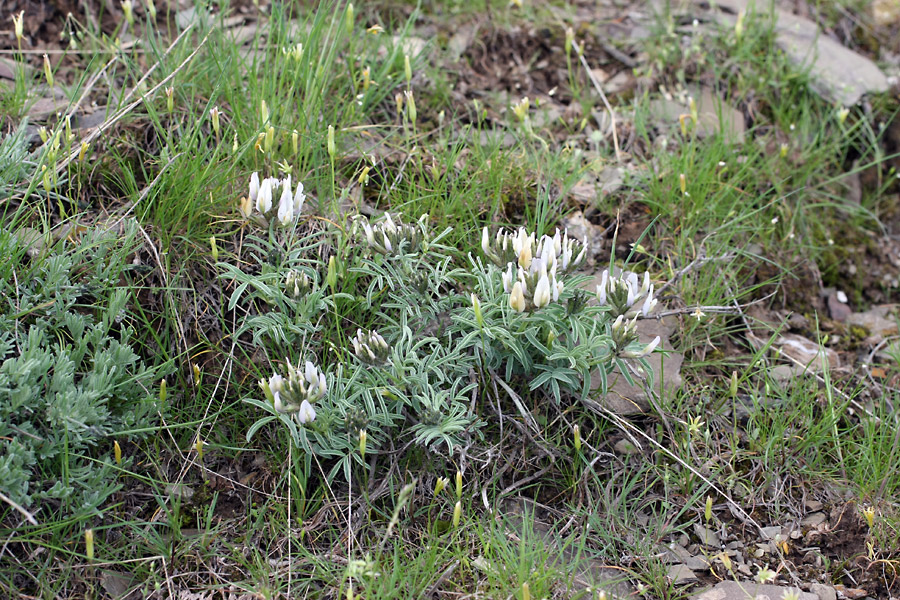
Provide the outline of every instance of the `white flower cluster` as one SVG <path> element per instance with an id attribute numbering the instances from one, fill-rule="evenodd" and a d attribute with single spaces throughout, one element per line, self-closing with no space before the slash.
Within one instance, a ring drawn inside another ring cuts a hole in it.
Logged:
<path id="1" fill-rule="evenodd" d="M 380 366 L 387 363 L 389 355 L 390 347 L 381 335 L 373 330 L 365 331 L 358 329 L 356 337 L 351 339 L 355 354 L 360 361 L 366 364 L 374 366 Z"/>
<path id="2" fill-rule="evenodd" d="M 638 350 L 630 350 L 627 348 L 638 341 L 638 335 L 636 329 L 637 314 L 630 321 L 623 315 L 619 315 L 613 323 L 611 329 L 613 343 L 619 355 L 624 358 L 642 358 L 647 356 L 652 353 L 661 341 L 660 336 L 656 336 L 647 346 Z"/>
<path id="3" fill-rule="evenodd" d="M 313 403 L 325 395 L 327 388 L 325 376 L 312 362 L 306 360 L 304 372 L 300 372 L 300 365 L 295 369 L 288 360 L 288 375 L 287 380 L 276 372 L 267 380 L 260 383 L 278 413 L 295 414 L 298 421 L 302 424 L 307 424 L 315 420 L 316 414 Z"/>
<path id="4" fill-rule="evenodd" d="M 510 295 L 508 304 L 518 312 L 546 306 L 551 302 L 556 302 L 565 287 L 558 277 L 575 269 L 585 259 L 587 247 L 586 239 L 582 241 L 570 239 L 567 232 L 561 234 L 558 229 L 554 236 L 544 236 L 536 242 L 534 233 L 528 233 L 523 227 L 514 232 L 500 230 L 492 243 L 486 226 L 482 234 L 482 249 L 486 257 L 500 267 L 505 267 L 502 277 L 504 291 Z"/>
<path id="5" fill-rule="evenodd" d="M 601 282 L 596 288 L 596 297 L 600 305 L 609 305 L 614 316 L 625 316 L 632 317 L 638 314 L 647 317 L 656 305 L 657 301 L 654 297 L 654 287 L 650 280 L 649 273 L 645 272 L 643 282 L 639 283 L 638 277 L 634 272 L 617 276 L 610 276 L 608 268 L 601 273 Z M 642 305 L 637 308 L 638 302 Z"/>
<path id="6" fill-rule="evenodd" d="M 306 197 L 302 182 L 297 183 L 296 191 L 292 191 L 292 184 L 290 175 L 283 179 L 269 177 L 260 181 L 258 173 L 254 172 L 251 176 L 249 186 L 249 196 L 241 199 L 239 210 L 244 218 L 249 218 L 257 214 L 267 223 L 274 217 L 281 226 L 288 226 L 299 218 Z M 273 201 L 278 198 L 277 206 Z"/>
<path id="7" fill-rule="evenodd" d="M 399 250 L 402 242 L 406 242 L 405 252 L 415 252 L 419 250 L 427 235 L 428 214 L 422 215 L 418 221 L 417 225 L 403 223 L 398 216 L 392 217 L 389 213 L 385 213 L 384 219 L 374 225 L 365 220 L 362 224 L 367 243 L 373 250 L 382 254 L 389 254 Z"/>

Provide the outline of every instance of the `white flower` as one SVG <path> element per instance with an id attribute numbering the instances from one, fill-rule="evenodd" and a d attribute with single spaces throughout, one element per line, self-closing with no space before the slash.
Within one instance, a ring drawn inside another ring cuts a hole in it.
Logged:
<path id="1" fill-rule="evenodd" d="M 253 172 L 250 179 L 249 190 L 249 197 L 252 202 L 256 202 L 257 201 L 260 185 L 258 174 L 257 172 Z"/>
<path id="2" fill-rule="evenodd" d="M 294 202 L 291 187 L 291 177 L 289 174 L 282 184 L 282 192 L 279 203 L 277 217 L 282 226 L 287 226 L 293 221 L 293 206 Z"/>
<path id="3" fill-rule="evenodd" d="M 314 421 L 316 417 L 316 412 L 312 405 L 307 400 L 303 400 L 297 413 L 297 420 L 304 425 Z"/>
<path id="4" fill-rule="evenodd" d="M 484 226 L 483 230 L 482 235 L 481 247 L 484 254 L 489 257 L 493 254 L 490 248 L 490 244 L 488 228 Z"/>
<path id="5" fill-rule="evenodd" d="M 256 203 L 256 208 L 260 213 L 265 214 L 271 210 L 272 206 L 272 198 L 273 194 L 272 185 L 272 178 L 265 178 L 262 182 L 259 188 Z"/>
<path id="6" fill-rule="evenodd" d="M 537 284 L 534 292 L 533 301 L 535 307 L 540 308 L 549 304 L 551 297 L 550 283 L 546 272 L 543 272 Z"/>
<path id="7" fill-rule="evenodd" d="M 367 242 L 370 246 L 374 247 L 376 244 L 374 236 L 374 230 L 368 222 L 364 222 L 363 225 L 364 231 L 366 236 Z"/>
<path id="8" fill-rule="evenodd" d="M 698 306 L 691 314 L 690 316 L 695 317 L 698 321 L 702 319 L 702 318 L 707 315 L 702 311 L 700 306 Z"/>
<path id="9" fill-rule="evenodd" d="M 652 310 L 657 304 L 657 300 L 653 296 L 654 288 L 652 284 L 649 287 L 648 293 L 643 304 L 642 309 L 642 313 L 644 317 L 647 317 Z"/>
<path id="10" fill-rule="evenodd" d="M 601 282 L 596 288 L 596 294 L 599 305 L 605 305 L 607 302 L 607 295 L 609 279 L 609 274 L 608 270 L 604 270 L 601 275 Z"/>
<path id="11" fill-rule="evenodd" d="M 510 307 L 519 312 L 524 312 L 525 308 L 525 300 L 521 282 L 516 281 L 512 287 L 509 302 Z"/>
<path id="12" fill-rule="evenodd" d="M 299 217 L 301 213 L 302 208 L 305 201 L 306 196 L 304 192 L 304 187 L 302 182 L 298 182 L 295 194 L 293 200 L 293 210 L 295 217 Z"/>
<path id="13" fill-rule="evenodd" d="M 513 267 L 512 263 L 507 263 L 507 270 L 501 274 L 502 283 L 503 283 L 504 292 L 509 293 L 511 292 L 511 290 L 514 278 Z"/>

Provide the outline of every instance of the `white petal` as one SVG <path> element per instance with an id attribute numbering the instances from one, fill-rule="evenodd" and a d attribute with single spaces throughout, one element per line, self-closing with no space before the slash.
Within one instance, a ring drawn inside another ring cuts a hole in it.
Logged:
<path id="1" fill-rule="evenodd" d="M 293 221 L 293 198 L 290 186 L 288 185 L 284 185 L 279 204 L 277 215 L 278 220 L 282 226 L 287 226 Z M 288 178 L 288 184 L 290 183 Z"/>
<path id="2" fill-rule="evenodd" d="M 298 182 L 295 194 L 293 200 L 293 205 L 294 213 L 295 217 L 299 217 L 301 213 L 302 208 L 305 201 L 306 196 L 303 191 L 304 187 L 302 182 Z"/>
<path id="3" fill-rule="evenodd" d="M 550 284 L 549 279 L 545 271 L 541 276 L 537 284 L 534 292 L 533 301 L 534 305 L 539 308 L 549 304 L 551 297 Z"/>
<path id="4" fill-rule="evenodd" d="M 305 425 L 315 420 L 316 416 L 315 408 L 306 400 L 303 400 L 300 406 L 299 412 L 297 414 L 297 418 L 300 423 Z"/>
<path id="5" fill-rule="evenodd" d="M 265 214 L 271 210 L 272 206 L 272 182 L 270 178 L 265 178 L 259 188 L 256 204 L 256 208 L 260 213 Z"/>
<path id="6" fill-rule="evenodd" d="M 258 196 L 260 185 L 258 174 L 257 172 L 253 172 L 250 179 L 249 190 L 249 196 L 251 201 L 256 202 Z"/>

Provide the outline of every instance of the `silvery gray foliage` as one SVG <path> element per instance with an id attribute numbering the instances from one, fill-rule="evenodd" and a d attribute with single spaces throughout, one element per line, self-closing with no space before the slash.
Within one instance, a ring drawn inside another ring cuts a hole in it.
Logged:
<path id="1" fill-rule="evenodd" d="M 111 463 L 113 441 L 125 431 L 149 430 L 162 408 L 155 393 L 160 379 L 172 369 L 168 362 L 156 371 L 147 367 L 132 347 L 133 330 L 125 312 L 128 290 L 120 285 L 129 268 L 125 258 L 135 246 L 134 228 L 127 228 L 123 236 L 111 236 L 102 231 L 89 231 L 74 245 L 44 249 L 42 254 L 29 258 L 27 243 L 6 230 L 0 230 L 0 252 L 6 258 L 0 268 L 0 490 L 14 501 L 27 507 L 48 499 L 62 504 L 65 514 L 95 514 L 109 495 L 120 487 Z"/>

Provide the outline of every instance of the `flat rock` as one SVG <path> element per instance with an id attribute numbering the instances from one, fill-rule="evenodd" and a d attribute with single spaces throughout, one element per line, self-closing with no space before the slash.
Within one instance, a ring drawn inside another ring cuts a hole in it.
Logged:
<path id="1" fill-rule="evenodd" d="M 693 528 L 695 534 L 703 545 L 708 547 L 717 548 L 721 548 L 721 541 L 719 537 L 715 532 L 699 523 L 694 523 Z"/>
<path id="2" fill-rule="evenodd" d="M 840 358 L 836 351 L 830 348 L 823 348 L 818 344 L 802 336 L 790 333 L 781 335 L 773 342 L 773 347 L 777 348 L 786 356 L 812 371 L 817 372 L 823 371 L 827 361 L 829 369 L 835 369 L 840 367 Z"/>
<path id="3" fill-rule="evenodd" d="M 689 583 L 695 582 L 698 578 L 696 574 L 684 564 L 672 564 L 667 571 L 667 578 L 675 585 L 683 585 Z"/>
<path id="4" fill-rule="evenodd" d="M 712 588 L 698 594 L 691 596 L 691 600 L 780 600 L 786 592 L 793 591 L 798 592 L 798 600 L 820 600 L 815 594 L 801 591 L 794 588 L 748 582 L 722 581 Z"/>
<path id="5" fill-rule="evenodd" d="M 709 88 L 703 88 L 694 92 L 698 112 L 697 135 L 702 138 L 717 134 L 721 134 L 728 142 L 743 143 L 745 134 L 745 122 L 743 113 L 718 97 Z M 690 113 L 690 105 L 687 97 L 684 101 L 662 98 L 651 101 L 648 111 L 651 117 L 655 120 L 674 128 L 680 128 L 679 116 Z"/>
<path id="6" fill-rule="evenodd" d="M 864 328 L 869 336 L 867 341 L 873 344 L 877 344 L 884 340 L 885 337 L 898 334 L 898 329 L 897 320 L 892 316 L 892 312 L 899 306 L 895 304 L 886 304 L 873 307 L 868 311 L 857 313 L 853 313 L 846 318 L 847 325 Z"/>
<path id="7" fill-rule="evenodd" d="M 810 585 L 810 592 L 816 595 L 819 600 L 837 600 L 837 591 L 831 586 L 819 583 L 814 583 Z"/>
<path id="8" fill-rule="evenodd" d="M 811 88 L 828 101 L 847 106 L 856 105 L 864 94 L 871 92 L 886 92 L 889 88 L 888 78 L 873 61 L 847 48 L 822 32 L 814 22 L 777 7 L 773 9 L 776 42 L 791 62 L 800 70 L 808 70 Z M 717 4 L 720 9 L 727 9 L 729 13 L 718 11 L 717 16 L 720 21 L 730 27 L 734 26 L 738 12 L 755 10 L 758 15 L 769 15 L 773 3 L 768 0 L 718 0 Z"/>

